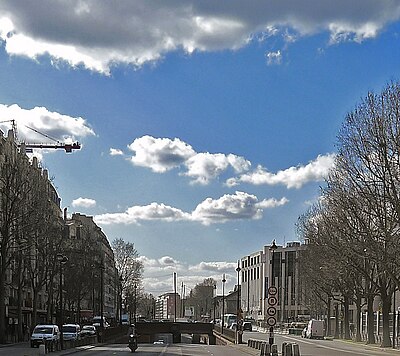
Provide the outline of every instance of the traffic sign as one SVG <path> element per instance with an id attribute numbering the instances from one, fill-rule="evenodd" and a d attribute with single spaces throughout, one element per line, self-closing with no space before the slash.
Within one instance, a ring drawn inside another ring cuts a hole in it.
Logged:
<path id="1" fill-rule="evenodd" d="M 267 310 L 267 314 L 270 316 L 275 316 L 276 314 L 276 308 L 274 307 L 269 307 Z"/>
<path id="2" fill-rule="evenodd" d="M 267 324 L 272 327 L 276 325 L 276 321 L 275 317 L 272 316 L 267 319 Z"/>
<path id="3" fill-rule="evenodd" d="M 272 296 L 268 298 L 268 304 L 271 306 L 275 306 L 277 303 L 277 298 L 273 296 Z"/>
<path id="4" fill-rule="evenodd" d="M 277 287 L 273 286 L 271 286 L 268 288 L 268 292 L 270 296 L 271 295 L 273 296 L 277 294 Z"/>

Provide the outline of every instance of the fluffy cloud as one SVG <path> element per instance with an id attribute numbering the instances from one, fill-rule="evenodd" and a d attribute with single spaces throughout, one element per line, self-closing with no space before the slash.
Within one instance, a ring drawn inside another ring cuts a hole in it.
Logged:
<path id="1" fill-rule="evenodd" d="M 185 163 L 187 170 L 186 175 L 194 179 L 194 182 L 202 184 L 208 184 L 213 179 L 217 178 L 222 173 L 230 167 L 232 167 L 236 173 L 240 173 L 249 169 L 250 167 L 250 162 L 241 157 L 231 154 L 227 155 L 223 154 L 199 153 L 189 158 Z"/>
<path id="2" fill-rule="evenodd" d="M 273 199 L 268 199 L 259 201 L 256 196 L 241 192 L 237 192 L 232 195 L 227 194 L 218 199 L 208 198 L 199 204 L 192 213 L 186 213 L 179 209 L 162 204 L 155 203 L 145 206 L 135 206 L 128 208 L 124 213 L 109 213 L 95 216 L 94 218 L 97 223 L 106 225 L 115 224 L 138 224 L 142 221 L 147 221 L 154 220 L 170 222 L 177 221 L 192 221 L 199 222 L 205 225 L 217 223 L 224 223 L 228 221 L 248 219 L 259 219 L 262 217 L 263 209 L 274 208 L 285 204 L 289 201 L 285 198 L 279 200 Z"/>
<path id="3" fill-rule="evenodd" d="M 110 154 L 111 156 L 115 156 L 124 155 L 123 151 L 119 149 L 110 148 Z"/>
<path id="4" fill-rule="evenodd" d="M 265 168 L 258 166 L 256 170 L 252 172 L 244 174 L 237 178 L 231 178 L 226 181 L 228 186 L 234 186 L 240 183 L 246 183 L 258 185 L 266 184 L 267 185 L 273 185 L 282 184 L 289 188 L 300 188 L 306 183 L 312 181 L 320 181 L 327 177 L 330 170 L 334 166 L 335 154 L 329 154 L 327 155 L 320 155 L 313 161 L 304 166 L 291 167 L 285 170 L 278 171 L 277 173 L 272 173 L 265 170 Z"/>
<path id="5" fill-rule="evenodd" d="M 192 178 L 194 183 L 207 184 L 229 168 L 232 168 L 236 173 L 240 173 L 249 169 L 250 163 L 243 158 L 232 154 L 227 155 L 219 153 L 215 154 L 207 153 L 198 153 L 188 144 L 177 138 L 173 139 L 165 138 L 156 138 L 149 136 L 144 136 L 135 140 L 127 147 L 135 153 L 131 158 L 131 162 L 135 165 L 149 168 L 155 172 L 162 173 L 172 169 L 184 167 L 186 170 L 183 174 Z"/>
<path id="6" fill-rule="evenodd" d="M 72 202 L 72 206 L 76 208 L 76 207 L 89 208 L 96 206 L 96 201 L 92 199 L 79 197 L 79 198 L 73 200 Z"/>
<path id="7" fill-rule="evenodd" d="M 178 167 L 184 163 L 189 158 L 196 154 L 195 153 L 191 146 L 176 138 L 172 140 L 167 138 L 156 138 L 149 136 L 144 136 L 134 140 L 134 142 L 127 147 L 135 153 L 131 160 L 133 164 L 149 168 L 158 173 L 165 172 L 171 169 Z"/>
<path id="8" fill-rule="evenodd" d="M 269 172 L 263 167 L 259 165 L 254 171 L 248 172 L 251 167 L 251 162 L 240 156 L 232 154 L 197 152 L 188 144 L 177 138 L 173 139 L 165 138 L 156 138 L 149 136 L 144 136 L 134 140 L 128 147 L 134 153 L 130 160 L 134 165 L 148 168 L 157 173 L 162 173 L 174 169 L 180 169 L 182 175 L 192 178 L 192 183 L 202 184 L 204 185 L 217 178 L 229 169 L 240 176 L 231 178 L 226 181 L 227 186 L 232 187 L 242 183 L 258 185 L 264 184 L 271 185 L 281 184 L 289 188 L 299 188 L 311 181 L 320 181 L 324 179 L 334 164 L 335 154 L 320 155 L 314 160 L 303 166 L 292 167 L 275 173 Z M 114 155 L 123 153 L 119 150 L 112 149 Z"/>
<path id="9" fill-rule="evenodd" d="M 156 203 L 152 203 L 146 206 L 134 206 L 129 208 L 123 213 L 111 213 L 99 215 L 96 216 L 95 219 L 97 223 L 106 225 L 113 224 L 131 224 L 138 223 L 141 221 L 157 220 L 161 220 L 171 222 L 171 221 L 190 220 L 190 215 L 184 212 L 179 209 L 168 206 L 163 204 Z"/>
<path id="10" fill-rule="evenodd" d="M 192 214 L 193 219 L 197 221 L 201 221 L 203 224 L 208 225 L 212 223 L 223 223 L 231 220 L 254 219 L 260 219 L 262 216 L 263 208 L 271 208 L 282 205 L 287 203 L 287 199 L 283 198 L 281 201 L 269 200 L 258 201 L 257 197 L 243 192 L 237 192 L 233 195 L 227 194 L 216 200 L 208 198 L 198 205 Z"/>
<path id="11" fill-rule="evenodd" d="M 94 131 L 89 127 L 84 119 L 80 117 L 73 117 L 55 112 L 52 112 L 43 107 L 36 107 L 32 109 L 24 109 L 15 104 L 10 106 L 0 104 L 0 117 L 10 120 L 15 119 L 17 127 L 18 135 L 19 140 L 31 143 L 54 143 L 54 140 L 48 138 L 49 137 L 69 143 L 90 135 L 95 135 Z M 0 128 L 5 131 L 11 128 L 11 122 L 0 123 Z M 41 135 L 33 130 L 40 131 Z M 48 136 L 46 138 L 43 134 Z"/>
<path id="12" fill-rule="evenodd" d="M 223 2 L 207 1 L 178 1 L 152 2 L 141 0 L 126 2 L 116 2 L 92 0 L 26 1 L 3 0 L 0 4 L 0 39 L 4 42 L 6 51 L 11 55 L 24 56 L 37 60 L 44 55 L 49 55 L 54 63 L 61 61 L 73 67 L 82 66 L 90 70 L 108 74 L 112 66 L 119 63 L 128 64 L 139 67 L 147 62 L 157 61 L 169 52 L 180 50 L 190 53 L 197 51 L 212 51 L 224 49 L 237 49 L 266 33 L 273 35 L 287 33 L 288 28 L 297 38 L 310 34 L 326 31 L 330 33 L 332 42 L 347 40 L 360 41 L 377 36 L 384 26 L 400 17 L 400 3 L 390 0 L 338 0 L 334 2 L 315 0 L 299 0 L 295 2 L 287 0 L 276 2 L 255 2 L 251 6 L 241 1 Z"/>

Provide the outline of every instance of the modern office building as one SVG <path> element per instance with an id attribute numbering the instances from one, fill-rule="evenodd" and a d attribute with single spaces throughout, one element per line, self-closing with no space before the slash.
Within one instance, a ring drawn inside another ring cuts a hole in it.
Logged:
<path id="1" fill-rule="evenodd" d="M 275 317 L 278 323 L 286 322 L 296 320 L 298 316 L 307 313 L 307 309 L 302 303 L 302 288 L 304 288 L 299 277 L 299 255 L 306 246 L 297 241 L 295 242 L 289 242 L 284 246 L 276 246 L 276 249 L 271 249 L 271 245 L 265 245 L 262 250 L 253 253 L 247 256 L 242 257 L 240 261 L 241 287 L 241 296 L 240 304 L 246 318 L 254 319 L 260 325 L 264 325 L 270 315 L 267 312 L 269 305 L 268 301 L 269 293 L 269 288 L 273 285 L 277 288 L 277 293 L 275 296 L 277 300 Z"/>

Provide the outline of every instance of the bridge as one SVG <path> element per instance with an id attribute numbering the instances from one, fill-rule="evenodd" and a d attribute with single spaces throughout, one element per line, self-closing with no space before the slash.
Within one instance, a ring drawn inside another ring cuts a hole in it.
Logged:
<path id="1" fill-rule="evenodd" d="M 136 328 L 138 336 L 138 341 L 142 343 L 151 343 L 159 339 L 161 335 L 172 335 L 172 343 L 180 343 L 182 334 L 192 334 L 194 342 L 200 341 L 200 337 L 204 337 L 209 345 L 216 345 L 216 339 L 213 333 L 213 323 L 202 323 L 198 322 L 194 323 L 190 322 L 136 322 Z"/>
<path id="2" fill-rule="evenodd" d="M 152 343 L 162 339 L 164 342 L 179 343 L 182 341 L 182 335 L 187 334 L 191 335 L 193 343 L 199 343 L 201 339 L 208 344 L 212 345 L 216 345 L 216 338 L 213 332 L 214 325 L 210 323 L 202 323 L 198 322 L 194 323 L 188 322 L 136 322 L 136 330 L 139 343 Z M 128 338 L 128 326 L 117 327 L 104 329 L 101 333 L 102 341 L 113 342 L 127 342 Z"/>

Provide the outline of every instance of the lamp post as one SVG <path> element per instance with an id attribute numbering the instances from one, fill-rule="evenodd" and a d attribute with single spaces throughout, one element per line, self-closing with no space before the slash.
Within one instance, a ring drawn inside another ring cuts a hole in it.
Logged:
<path id="1" fill-rule="evenodd" d="M 64 347 L 63 340 L 63 336 L 62 329 L 64 316 L 63 315 L 63 270 L 62 268 L 64 264 L 68 261 L 67 257 L 61 254 L 57 254 L 57 261 L 59 262 L 60 276 L 59 284 L 60 304 L 60 332 L 61 330 L 60 337 L 60 345 L 62 350 Z"/>
<path id="2" fill-rule="evenodd" d="M 238 259 L 238 264 L 236 269 L 237 275 L 237 317 L 236 332 L 236 336 L 237 344 L 241 344 L 242 342 L 242 335 L 243 329 L 242 331 L 243 323 L 243 319 L 240 302 L 241 291 L 240 280 L 239 282 L 241 269 L 240 266 L 240 262 Z"/>
<path id="3" fill-rule="evenodd" d="M 224 291 L 224 286 L 226 281 L 225 276 L 225 274 L 223 274 L 222 283 L 222 323 L 221 334 L 223 334 L 224 328 L 224 318 L 225 308 Z"/>
<path id="4" fill-rule="evenodd" d="M 122 316 L 123 298 L 123 290 L 122 286 L 123 280 L 122 276 L 123 275 L 119 276 L 119 283 L 120 291 L 120 295 L 119 318 L 120 326 L 122 326 Z"/>
<path id="5" fill-rule="evenodd" d="M 213 302 L 214 302 L 213 305 L 213 322 L 215 326 L 216 323 L 216 304 L 217 290 L 217 286 L 215 283 L 214 285 Z"/>
<path id="6" fill-rule="evenodd" d="M 103 261 L 101 261 L 100 266 L 100 316 L 101 314 L 100 323 L 100 328 L 103 329 L 104 327 L 104 273 L 105 267 Z"/>
<path id="7" fill-rule="evenodd" d="M 137 285 L 138 284 L 134 283 L 134 323 L 136 326 L 136 320 L 137 304 Z"/>
<path id="8" fill-rule="evenodd" d="M 274 239 L 269 249 L 272 253 L 271 270 L 271 287 L 274 287 L 275 285 L 275 276 L 274 272 L 275 256 L 274 258 L 275 251 L 277 248 L 277 246 Z M 272 325 L 270 325 L 269 332 L 269 344 L 272 345 L 274 344 L 274 334 L 273 329 L 274 331 L 274 326 Z"/>

